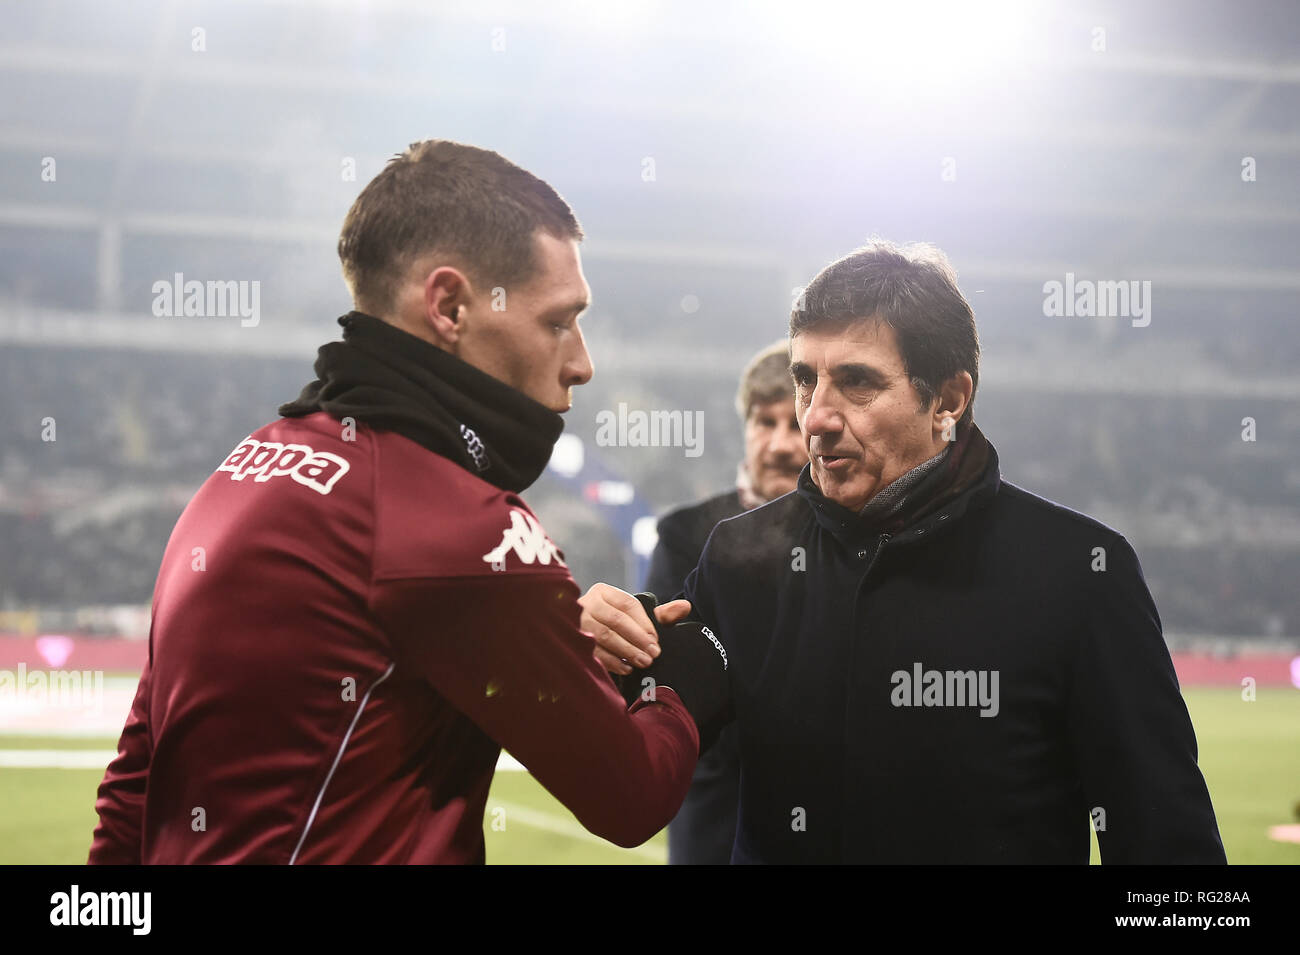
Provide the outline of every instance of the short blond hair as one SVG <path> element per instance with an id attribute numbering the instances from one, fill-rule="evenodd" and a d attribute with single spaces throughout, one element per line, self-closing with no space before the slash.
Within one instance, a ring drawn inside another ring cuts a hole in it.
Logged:
<path id="1" fill-rule="evenodd" d="M 793 384 L 789 369 L 789 342 L 785 338 L 761 350 L 750 361 L 742 374 L 736 398 L 736 409 L 742 420 L 747 420 L 753 407 L 792 397 L 794 393 Z"/>

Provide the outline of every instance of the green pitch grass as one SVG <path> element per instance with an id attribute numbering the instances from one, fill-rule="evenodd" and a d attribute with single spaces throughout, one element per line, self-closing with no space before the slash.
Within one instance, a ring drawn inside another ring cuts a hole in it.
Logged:
<path id="1" fill-rule="evenodd" d="M 1287 689 L 1260 690 L 1256 702 L 1244 702 L 1236 689 L 1189 689 L 1184 691 L 1200 743 L 1200 764 L 1209 786 L 1230 863 L 1300 864 L 1300 845 L 1269 840 L 1268 827 L 1296 822 L 1300 801 L 1300 691 Z M 484 829 L 489 864 L 655 864 L 666 859 L 666 840 L 662 832 L 640 849 L 622 850 L 587 834 L 573 816 L 524 772 L 499 772 L 490 791 Z M 0 768 L 0 864 L 84 863 L 95 821 L 94 800 L 101 769 Z M 116 740 L 14 737 L 0 736 L 0 750 L 113 750 Z M 1093 861 L 1098 861 L 1094 836 Z"/>
<path id="2" fill-rule="evenodd" d="M 641 847 L 626 851 L 586 832 L 576 818 L 526 772 L 497 772 L 490 792 L 484 824 L 487 859 L 491 864 L 664 864 L 667 856 L 666 835 L 661 832 Z M 103 769 L 0 768 L 0 864 L 84 864 L 97 818 L 93 806 Z M 0 750 L 101 750 L 111 755 L 116 739 L 94 738 L 20 737 L 0 735 Z"/>

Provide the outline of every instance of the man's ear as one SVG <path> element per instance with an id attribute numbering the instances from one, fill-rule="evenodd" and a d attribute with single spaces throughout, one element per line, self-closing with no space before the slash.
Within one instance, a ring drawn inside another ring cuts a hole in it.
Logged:
<path id="1" fill-rule="evenodd" d="M 932 427 L 938 437 L 946 441 L 956 441 L 956 425 L 961 419 L 969 405 L 973 392 L 973 379 L 969 372 L 963 370 L 946 381 L 940 390 L 932 416 Z"/>
<path id="2" fill-rule="evenodd" d="M 422 317 L 423 322 L 436 339 L 450 347 L 457 343 L 464 330 L 464 314 L 467 304 L 473 293 L 472 286 L 467 276 L 458 269 L 450 266 L 440 266 L 429 271 L 423 281 Z"/>

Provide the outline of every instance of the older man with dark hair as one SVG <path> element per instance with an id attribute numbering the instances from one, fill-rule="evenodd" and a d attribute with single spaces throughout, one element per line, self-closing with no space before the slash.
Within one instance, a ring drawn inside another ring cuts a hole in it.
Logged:
<path id="1" fill-rule="evenodd" d="M 812 281 L 790 320 L 790 352 L 797 414 L 810 459 L 794 494 L 718 524 L 685 587 L 692 613 L 727 649 L 729 702 L 701 728 L 736 721 L 743 773 L 733 862 L 1001 863 L 1087 863 L 1091 819 L 1105 863 L 1223 863 L 1225 859 L 1210 798 L 1196 761 L 1197 745 L 1152 600 L 1131 544 L 1113 528 L 1003 481 L 996 451 L 973 421 L 980 349 L 973 314 L 943 254 L 929 246 L 900 247 L 878 240 L 829 265 Z M 671 686 L 666 654 L 643 677 Z M 587 594 L 585 610 L 595 614 L 596 595 Z"/>

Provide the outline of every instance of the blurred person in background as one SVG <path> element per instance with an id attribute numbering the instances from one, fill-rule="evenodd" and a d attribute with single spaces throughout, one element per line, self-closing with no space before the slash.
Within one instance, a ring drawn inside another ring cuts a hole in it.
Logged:
<path id="1" fill-rule="evenodd" d="M 653 554 L 644 589 L 663 599 L 681 593 L 688 573 L 696 566 L 712 528 L 719 522 L 794 491 L 799 474 L 808 459 L 799 430 L 789 369 L 789 344 L 783 339 L 756 354 L 743 372 L 735 404 L 744 426 L 744 459 L 739 465 L 735 488 L 667 514 L 658 522 L 658 542 Z M 739 783 L 739 757 L 734 725 L 722 731 L 713 746 L 700 757 L 687 798 L 668 829 L 669 864 L 729 864 L 734 840 Z"/>

